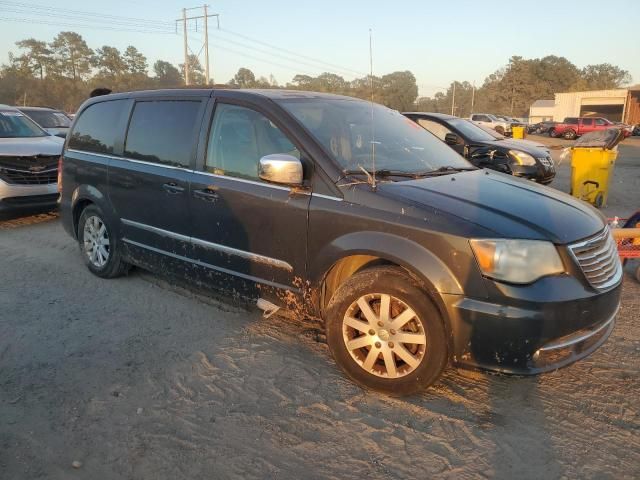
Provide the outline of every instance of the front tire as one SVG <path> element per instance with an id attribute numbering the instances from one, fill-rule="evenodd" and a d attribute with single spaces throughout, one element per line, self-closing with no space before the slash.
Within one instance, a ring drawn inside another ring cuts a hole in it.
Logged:
<path id="1" fill-rule="evenodd" d="M 131 266 L 123 261 L 119 243 L 114 234 L 114 230 L 107 222 L 101 209 L 95 205 L 90 205 L 82 211 L 78 224 L 78 239 L 83 258 L 89 270 L 96 275 L 103 278 L 114 278 L 125 274 Z"/>
<path id="2" fill-rule="evenodd" d="M 498 133 L 502 135 L 504 135 L 504 128 L 500 126 L 496 126 L 494 130 Z"/>
<path id="3" fill-rule="evenodd" d="M 364 270 L 355 274 L 344 282 L 330 300 L 326 313 L 326 328 L 328 345 L 336 362 L 349 377 L 362 386 L 394 395 L 407 395 L 426 388 L 438 379 L 448 362 L 447 342 L 442 317 L 425 292 L 412 277 L 397 267 L 381 266 Z"/>

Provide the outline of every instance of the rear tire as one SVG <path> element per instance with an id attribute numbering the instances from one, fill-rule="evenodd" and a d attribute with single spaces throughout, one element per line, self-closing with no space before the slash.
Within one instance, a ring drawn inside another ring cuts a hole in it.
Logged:
<path id="1" fill-rule="evenodd" d="M 113 278 L 123 275 L 130 269 L 130 265 L 122 260 L 122 255 L 119 242 L 114 233 L 114 229 L 108 223 L 101 209 L 96 205 L 89 205 L 82 211 L 78 224 L 77 236 L 83 259 L 89 270 L 94 274 L 102 278 Z"/>
<path id="2" fill-rule="evenodd" d="M 563 135 L 564 138 L 568 140 L 574 140 L 577 136 L 576 132 L 574 130 L 568 129 L 570 130 L 565 131 Z"/>
<path id="3" fill-rule="evenodd" d="M 496 126 L 494 130 L 498 133 L 502 135 L 504 135 L 504 128 L 500 126 Z"/>
<path id="4" fill-rule="evenodd" d="M 447 339 L 441 315 L 417 282 L 403 270 L 397 267 L 379 266 L 358 272 L 344 282 L 330 300 L 326 313 L 327 342 L 335 361 L 350 378 L 362 386 L 394 395 L 407 395 L 426 388 L 438 379 L 448 362 Z"/>

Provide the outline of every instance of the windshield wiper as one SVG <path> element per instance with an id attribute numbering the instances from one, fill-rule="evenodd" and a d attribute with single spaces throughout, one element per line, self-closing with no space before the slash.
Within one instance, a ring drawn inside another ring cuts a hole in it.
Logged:
<path id="1" fill-rule="evenodd" d="M 394 176 L 412 178 L 416 178 L 421 175 L 419 172 L 409 172 L 397 170 L 384 169 L 374 170 L 376 171 L 363 169 L 351 170 L 345 170 L 342 172 L 346 175 L 363 175 L 372 176 L 374 175 L 382 177 L 387 177 Z"/>
<path id="2" fill-rule="evenodd" d="M 474 167 L 459 167 L 447 166 L 443 166 L 433 170 L 414 174 L 417 177 L 423 177 L 443 175 L 461 172 L 468 171 L 473 171 L 478 169 Z"/>

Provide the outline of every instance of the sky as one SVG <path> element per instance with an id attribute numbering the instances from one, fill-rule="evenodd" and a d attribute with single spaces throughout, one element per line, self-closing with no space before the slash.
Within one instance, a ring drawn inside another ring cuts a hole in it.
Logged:
<path id="1" fill-rule="evenodd" d="M 552 54 L 566 57 L 579 67 L 599 63 L 611 63 L 629 71 L 635 83 L 640 83 L 640 0 L 617 0 L 614 5 L 601 1 L 582 0 L 567 2 L 542 0 L 506 2 L 460 0 L 456 1 L 405 0 L 393 2 L 374 0 L 326 0 L 310 3 L 291 0 L 252 1 L 238 0 L 210 0 L 209 13 L 219 13 L 221 31 L 217 30 L 215 18 L 210 23 L 210 55 L 212 76 L 217 83 L 228 82 L 240 67 L 250 68 L 257 76 L 274 76 L 280 84 L 285 84 L 297 73 L 317 75 L 325 71 L 339 74 L 349 80 L 369 73 L 369 28 L 373 35 L 373 73 L 380 76 L 398 70 L 410 70 L 416 75 L 420 95 L 425 96 L 444 89 L 454 80 L 474 82 L 479 86 L 487 75 L 504 66 L 512 55 L 534 58 Z M 10 51 L 16 52 L 15 41 L 31 37 L 49 42 L 61 30 L 74 30 L 81 34 L 92 49 L 111 44 L 122 51 L 131 44 L 146 55 L 151 66 L 158 58 L 177 64 L 184 62 L 181 29 L 176 35 L 174 20 L 182 15 L 182 8 L 197 6 L 182 0 L 57 0 L 49 4 L 46 0 L 0 0 L 0 63 L 6 63 Z M 188 33 L 190 50 L 197 55 L 202 49 L 202 23 Z M 120 17 L 140 19 L 125 27 Z M 78 11 L 100 14 L 101 18 L 80 15 Z M 189 14 L 200 15 L 201 10 L 191 10 Z"/>

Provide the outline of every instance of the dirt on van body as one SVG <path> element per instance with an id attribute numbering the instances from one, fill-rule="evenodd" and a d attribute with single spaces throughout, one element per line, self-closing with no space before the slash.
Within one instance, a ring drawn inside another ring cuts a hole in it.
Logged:
<path id="1" fill-rule="evenodd" d="M 562 370 L 537 377 L 515 378 L 449 368 L 434 388 L 402 400 L 362 390 L 345 378 L 330 358 L 319 324 L 273 317 L 264 320 L 258 312 L 189 293 L 139 269 L 117 280 L 102 280 L 91 275 L 83 264 L 77 246 L 63 231 L 55 215 L 41 215 L 0 223 L 0 479 L 72 478 L 103 479 L 320 478 L 640 478 L 640 285 L 627 274 L 617 326 L 609 340 L 593 356 Z"/>

